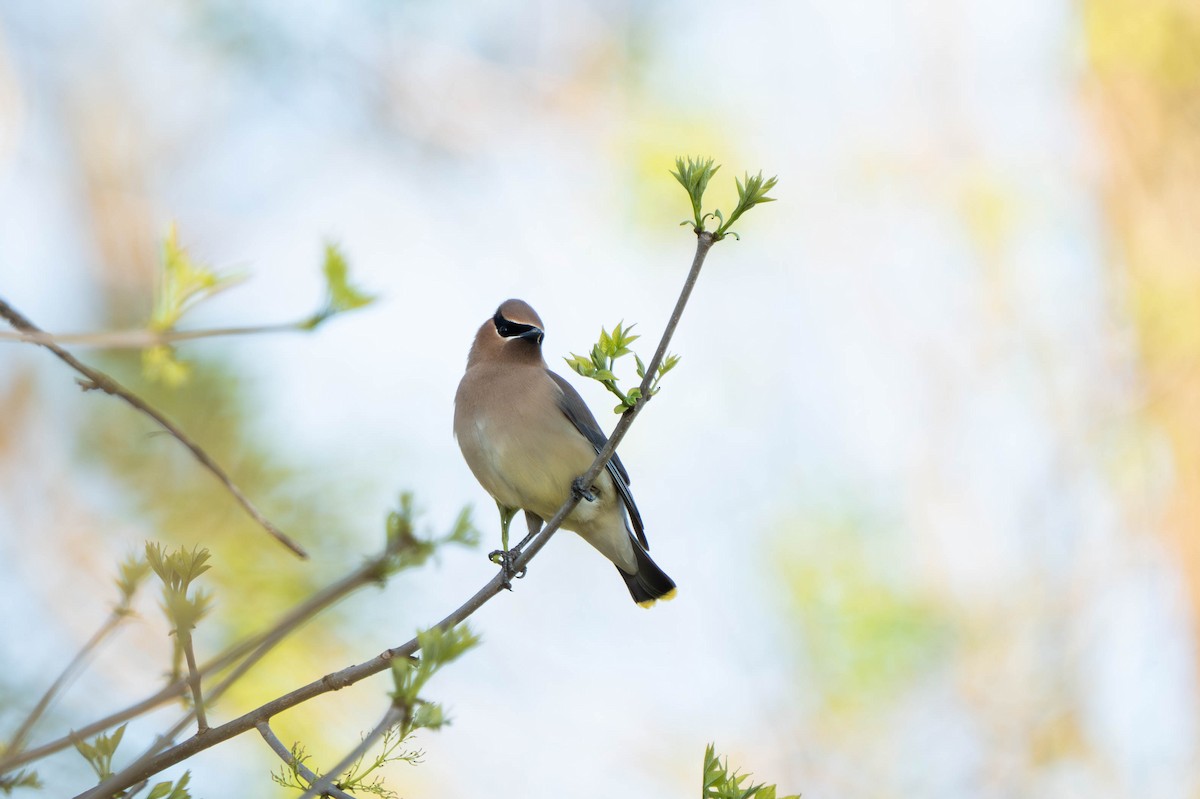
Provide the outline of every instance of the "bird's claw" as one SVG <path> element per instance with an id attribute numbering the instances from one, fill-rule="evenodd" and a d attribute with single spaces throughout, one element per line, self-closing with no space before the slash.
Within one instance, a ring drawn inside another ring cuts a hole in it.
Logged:
<path id="1" fill-rule="evenodd" d="M 577 497 L 591 502 L 595 500 L 595 495 L 589 488 L 585 487 L 580 477 L 577 477 L 572 483 L 572 490 Z"/>
<path id="2" fill-rule="evenodd" d="M 519 571 L 514 566 L 520 554 L 520 550 L 494 550 L 487 555 L 491 562 L 501 566 L 503 577 L 502 587 L 512 591 L 511 578 L 521 579 L 526 575 L 527 569 L 523 567 Z"/>

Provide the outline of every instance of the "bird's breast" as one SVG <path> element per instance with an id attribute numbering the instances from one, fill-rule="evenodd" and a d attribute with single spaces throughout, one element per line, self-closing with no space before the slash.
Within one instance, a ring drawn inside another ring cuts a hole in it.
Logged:
<path id="1" fill-rule="evenodd" d="M 548 391 L 554 386 L 535 383 L 515 388 L 510 380 L 494 379 L 488 381 L 488 391 L 482 396 L 469 385 L 465 399 L 462 388 L 456 406 L 455 428 L 460 447 L 470 468 L 484 488 L 499 502 L 509 507 L 524 508 L 548 519 L 568 497 L 573 479 L 588 469 L 594 457 L 594 450 L 558 408 L 556 398 Z M 579 512 L 588 513 L 582 506 Z"/>

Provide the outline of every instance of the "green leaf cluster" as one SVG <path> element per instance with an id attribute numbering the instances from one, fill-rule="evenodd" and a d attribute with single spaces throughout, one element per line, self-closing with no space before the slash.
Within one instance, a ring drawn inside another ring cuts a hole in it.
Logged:
<path id="1" fill-rule="evenodd" d="M 592 346 L 589 356 L 583 356 L 573 353 L 565 361 L 576 373 L 599 382 L 620 400 L 620 404 L 614 407 L 614 413 L 621 414 L 634 407 L 642 398 L 642 386 L 632 388 L 626 393 L 619 388 L 619 379 L 614 371 L 617 359 L 632 354 L 637 366 L 637 375 L 645 384 L 646 368 L 640 357 L 629 346 L 641 336 L 630 332 L 635 325 L 625 327 L 621 321 L 614 328 L 611 334 L 603 326 L 598 342 Z M 661 378 L 678 364 L 681 357 L 669 354 L 657 368 L 655 376 L 648 389 L 648 394 L 652 396 L 658 392 Z"/>
<path id="2" fill-rule="evenodd" d="M 36 771 L 19 770 L 16 773 L 0 776 L 0 790 L 5 796 L 9 795 L 18 788 L 22 788 L 39 789 L 43 787 L 40 779 Z"/>
<path id="3" fill-rule="evenodd" d="M 180 245 L 176 226 L 172 225 L 163 244 L 162 265 L 148 329 L 159 333 L 172 330 L 187 311 L 202 301 L 243 280 L 242 275 L 221 275 L 209 267 L 193 260 L 185 248 Z M 187 365 L 176 358 L 173 348 L 164 343 L 143 350 L 142 356 L 143 372 L 148 379 L 161 382 L 172 387 L 177 387 L 187 380 L 190 371 Z"/>
<path id="4" fill-rule="evenodd" d="M 155 784 L 148 795 L 146 799 L 191 799 L 191 793 L 186 789 L 190 781 L 190 771 L 185 771 L 176 782 L 162 781 Z"/>
<path id="5" fill-rule="evenodd" d="M 208 565 L 210 554 L 207 549 L 197 546 L 191 550 L 181 547 L 173 551 L 167 551 L 158 542 L 147 542 L 145 548 L 146 561 L 162 583 L 162 607 L 171 626 L 175 641 L 172 677 L 177 678 L 180 674 L 184 651 L 191 646 L 191 632 L 211 607 L 211 594 L 200 589 L 192 590 L 192 583 L 212 566 Z"/>
<path id="6" fill-rule="evenodd" d="M 753 177 L 746 173 L 742 179 L 734 178 L 739 202 L 727 219 L 720 209 L 705 213 L 703 209 L 703 196 L 711 179 L 721 167 L 711 158 L 676 158 L 676 170 L 670 172 L 687 192 L 692 206 L 693 216 L 692 220 L 684 220 L 681 225 L 691 225 L 696 233 L 706 232 L 705 223 L 710 217 L 716 220 L 718 227 L 712 234 L 714 241 L 718 241 L 729 235 L 739 238 L 730 228 L 743 214 L 756 205 L 774 201 L 767 193 L 777 185 L 777 177 L 763 179 L 761 171 Z"/>
<path id="7" fill-rule="evenodd" d="M 706 748 L 704 757 L 702 799 L 776 799 L 777 789 L 775 785 L 753 784 L 743 787 L 750 777 L 750 773 L 729 772 L 727 757 L 723 760 L 716 755 L 714 744 L 710 743 Z M 790 795 L 779 799 L 799 799 L 799 795 Z"/>
<path id="8" fill-rule="evenodd" d="M 416 726 L 436 729 L 446 723 L 439 708 L 436 712 L 430 710 L 431 704 L 420 699 L 419 694 L 429 679 L 444 666 L 479 644 L 480 640 L 466 624 L 445 630 L 436 627 L 416 633 L 421 655 L 415 658 L 395 658 L 391 665 L 396 690 L 392 693 L 393 701 L 409 710 Z"/>
<path id="9" fill-rule="evenodd" d="M 337 314 L 365 307 L 378 299 L 375 295 L 368 294 L 351 284 L 349 280 L 349 267 L 344 255 L 335 243 L 327 243 L 324 250 L 323 269 L 326 285 L 326 294 L 323 306 L 300 326 L 305 329 L 314 329 L 328 319 Z"/>
<path id="10" fill-rule="evenodd" d="M 413 496 L 410 492 L 404 492 L 400 496 L 398 509 L 389 513 L 386 522 L 386 545 L 384 555 L 380 560 L 375 579 L 381 583 L 400 571 L 421 566 L 444 545 L 454 544 L 471 548 L 478 546 L 480 535 L 472 520 L 470 507 L 463 507 L 450 530 L 441 536 L 432 535 L 428 531 L 419 538 L 416 532 L 416 523 L 419 513 L 416 508 Z"/>
<path id="11" fill-rule="evenodd" d="M 113 611 L 119 615 L 126 616 L 132 613 L 131 606 L 133 597 L 150 571 L 150 564 L 143 558 L 131 554 L 118 566 L 118 575 L 115 580 L 120 596 L 118 603 Z"/>
<path id="12" fill-rule="evenodd" d="M 99 735 L 90 742 L 80 740 L 74 742 L 75 748 L 84 758 L 96 773 L 101 782 L 113 775 L 112 764 L 113 757 L 122 740 L 127 724 L 123 724 L 111 732 Z"/>
<path id="13" fill-rule="evenodd" d="M 206 265 L 195 262 L 185 248 L 180 245 L 176 226 L 172 224 L 163 245 L 163 267 L 159 280 L 150 322 L 149 329 L 159 332 L 173 329 L 184 314 L 198 303 L 235 284 L 244 278 L 240 275 L 220 275 Z"/>

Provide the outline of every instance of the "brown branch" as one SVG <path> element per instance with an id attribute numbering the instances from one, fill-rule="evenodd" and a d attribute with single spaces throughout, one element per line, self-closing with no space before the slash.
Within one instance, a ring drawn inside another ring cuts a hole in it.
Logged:
<path id="1" fill-rule="evenodd" d="M 305 332 L 315 329 L 311 317 L 299 321 L 255 326 L 245 326 L 192 330 L 159 330 L 142 329 L 102 332 L 66 334 L 53 334 L 42 331 L 0 332 L 0 342 L 19 342 L 45 345 L 50 344 L 109 349 L 141 349 L 207 338 L 254 335 L 288 332 Z"/>
<path id="2" fill-rule="evenodd" d="M 205 451 L 164 415 L 108 375 L 81 362 L 57 344 L 40 340 L 39 345 L 50 350 L 60 359 L 85 377 L 80 383 L 85 390 L 100 390 L 110 395 L 118 397 L 137 410 L 150 417 L 188 449 L 199 462 L 219 480 L 251 517 L 271 535 L 302 558 L 308 558 L 307 553 L 266 518 L 232 481 L 224 471 Z M 44 333 L 38 327 L 0 298 L 0 315 L 18 330 L 27 333 Z"/>
<path id="3" fill-rule="evenodd" d="M 388 650 L 369 660 L 329 674 L 227 722 L 170 748 L 151 758 L 142 758 L 93 788 L 78 795 L 75 799 L 103 799 L 211 747 L 257 727 L 282 712 L 328 692 L 339 690 L 386 669 L 393 658 L 413 656 L 420 647 L 416 637 L 401 646 Z M 710 232 L 697 232 L 697 249 L 691 268 L 657 351 L 646 371 L 647 380 L 657 367 L 682 314 L 708 252 L 715 240 Z M 634 407 L 624 413 L 609 440 L 580 480 L 581 485 L 589 485 L 605 467 L 631 424 L 650 397 L 644 393 Z M 444 630 L 459 624 L 506 587 L 509 583 L 502 569 L 469 599 L 440 621 L 437 626 Z M 513 565 L 518 572 L 536 555 L 582 498 L 575 491 Z"/>
<path id="4" fill-rule="evenodd" d="M 303 762 L 290 750 L 283 744 L 270 727 L 266 721 L 258 724 L 256 728 L 268 745 L 284 762 L 291 769 L 311 786 L 312 786 L 321 778 L 305 766 Z M 322 795 L 332 797 L 336 799 L 357 799 L 352 795 L 331 785 L 323 789 Z"/>

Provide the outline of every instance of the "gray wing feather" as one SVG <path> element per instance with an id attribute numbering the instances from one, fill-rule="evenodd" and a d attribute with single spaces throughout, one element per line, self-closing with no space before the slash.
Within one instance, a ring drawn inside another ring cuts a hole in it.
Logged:
<path id="1" fill-rule="evenodd" d="M 589 441 L 598 454 L 607 442 L 607 438 L 592 413 L 574 387 L 558 374 L 547 369 L 548 374 L 562 392 L 559 405 L 564 414 L 572 423 Z M 643 522 L 629 489 L 630 478 L 620 458 L 615 454 L 606 466 L 628 512 L 637 538 L 645 550 L 649 549 L 644 530 Z"/>

